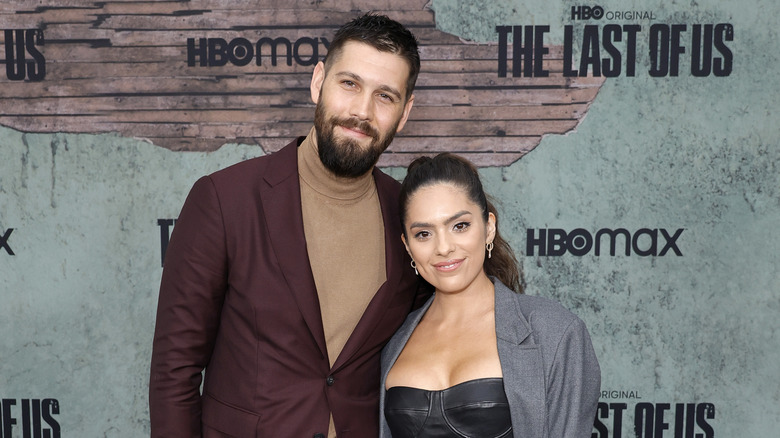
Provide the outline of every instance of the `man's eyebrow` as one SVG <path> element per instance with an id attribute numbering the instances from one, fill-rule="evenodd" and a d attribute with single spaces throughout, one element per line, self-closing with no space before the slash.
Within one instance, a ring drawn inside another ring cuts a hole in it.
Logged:
<path id="1" fill-rule="evenodd" d="M 379 89 L 390 94 L 394 95 L 397 99 L 401 99 L 402 95 L 400 91 L 386 84 L 379 85 Z M 363 83 L 362 78 L 357 74 L 352 72 L 346 71 L 336 73 L 336 76 L 345 76 L 352 79 L 356 82 Z"/>
<path id="2" fill-rule="evenodd" d="M 454 221 L 463 216 L 471 213 L 470 211 L 464 210 L 453 215 L 447 219 L 444 223 L 449 223 Z M 430 223 L 420 222 L 415 222 L 410 225 L 410 229 L 417 228 L 430 228 L 434 226 L 434 225 Z"/>

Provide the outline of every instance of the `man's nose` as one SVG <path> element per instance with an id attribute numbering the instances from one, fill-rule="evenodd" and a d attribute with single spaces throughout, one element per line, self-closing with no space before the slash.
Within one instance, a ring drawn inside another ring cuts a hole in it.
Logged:
<path id="1" fill-rule="evenodd" d="M 353 98 L 350 109 L 351 113 L 351 116 L 355 117 L 361 120 L 371 120 L 373 113 L 372 97 L 370 93 L 361 92 Z"/>

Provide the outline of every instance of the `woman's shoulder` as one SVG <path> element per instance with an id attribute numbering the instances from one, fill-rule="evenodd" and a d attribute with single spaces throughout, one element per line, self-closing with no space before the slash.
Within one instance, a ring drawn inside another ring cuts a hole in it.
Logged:
<path id="1" fill-rule="evenodd" d="M 583 324 L 580 318 L 556 300 L 546 297 L 523 294 L 519 294 L 511 290 L 499 281 L 496 281 L 495 286 L 497 297 L 497 309 L 501 306 L 515 309 L 517 316 L 523 319 L 532 327 L 539 327 L 563 329 L 569 327 L 573 322 L 578 325 Z"/>
<path id="2" fill-rule="evenodd" d="M 520 304 L 525 311 L 549 312 L 567 314 L 574 316 L 572 313 L 556 300 L 546 297 L 518 293 L 510 289 L 499 280 L 495 279 L 494 284 L 497 296 L 501 297 L 505 301 L 514 301 Z"/>

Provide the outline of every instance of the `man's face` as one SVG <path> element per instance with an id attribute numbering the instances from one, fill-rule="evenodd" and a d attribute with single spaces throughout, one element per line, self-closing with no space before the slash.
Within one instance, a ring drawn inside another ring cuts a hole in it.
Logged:
<path id="1" fill-rule="evenodd" d="M 328 60 L 327 72 L 322 62 L 315 69 L 311 86 L 312 100 L 316 103 L 315 120 L 316 139 L 320 158 L 325 166 L 336 174 L 343 177 L 357 177 L 371 170 L 384 150 L 388 147 L 395 134 L 403 128 L 413 103 L 414 96 L 406 99 L 406 83 L 409 73 L 409 67 L 406 61 L 398 55 L 379 51 L 366 44 L 351 41 L 346 43 L 336 58 Z"/>

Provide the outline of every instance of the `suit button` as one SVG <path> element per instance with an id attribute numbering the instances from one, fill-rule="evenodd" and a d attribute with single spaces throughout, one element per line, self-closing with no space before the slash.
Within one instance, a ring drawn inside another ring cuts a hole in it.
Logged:
<path id="1" fill-rule="evenodd" d="M 326 378 L 326 382 L 328 386 L 332 386 L 334 384 L 335 380 L 333 376 L 329 376 Z"/>
<path id="2" fill-rule="evenodd" d="M 313 435 L 313 438 L 325 438 L 325 435 L 321 433 L 317 433 Z"/>

